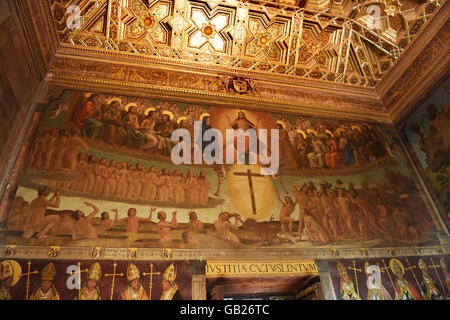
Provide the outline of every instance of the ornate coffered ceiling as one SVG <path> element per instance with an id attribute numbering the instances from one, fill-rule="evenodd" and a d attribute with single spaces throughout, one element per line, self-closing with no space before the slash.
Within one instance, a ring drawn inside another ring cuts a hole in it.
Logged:
<path id="1" fill-rule="evenodd" d="M 56 57 L 50 65 L 50 71 L 64 73 L 63 62 L 75 69 L 74 65 L 92 63 L 91 68 L 84 66 L 87 71 L 106 65 L 126 64 L 131 68 L 153 68 L 157 70 L 189 72 L 207 77 L 238 76 L 259 81 L 259 90 L 254 90 L 252 94 L 260 93 L 259 99 L 264 97 L 261 88 L 283 86 L 295 100 L 301 95 L 319 89 L 334 96 L 334 103 L 340 103 L 333 109 L 338 109 L 346 99 L 338 96 L 347 95 L 347 105 L 361 99 L 362 105 L 353 108 L 361 111 L 386 112 L 386 107 L 383 103 L 383 94 L 389 90 L 396 79 L 389 74 L 401 73 L 407 68 L 398 63 L 405 60 L 405 52 L 413 45 L 438 13 L 448 16 L 448 7 L 445 0 L 318 0 L 239 1 L 235 0 L 39 0 L 39 8 L 47 23 L 46 30 Z M 65 72 L 78 76 L 78 82 L 93 76 L 86 71 L 83 75 L 69 69 Z M 302 94 L 291 93 L 300 88 L 304 89 Z M 83 60 L 69 63 L 68 58 Z M 178 85 L 165 82 L 166 87 Z M 144 77 L 140 81 L 145 84 L 148 79 Z M 78 7 L 80 19 L 76 16 Z"/>
<path id="2" fill-rule="evenodd" d="M 260 73 L 282 75 L 294 81 L 301 79 L 316 79 L 321 81 L 367 87 L 374 87 L 385 75 L 420 29 L 439 7 L 440 1 L 422 3 L 415 0 L 382 0 L 353 2 L 348 0 L 339 1 L 321 0 L 296 1 L 284 0 L 275 2 L 222 0 L 46 0 L 46 9 L 54 25 L 57 39 L 63 50 L 101 55 L 106 52 L 121 54 L 133 59 L 170 63 L 178 65 L 189 64 L 199 64 L 203 67 Z M 80 23 L 77 27 L 75 18 L 72 25 L 67 10 L 70 5 L 77 5 L 80 10 Z"/>

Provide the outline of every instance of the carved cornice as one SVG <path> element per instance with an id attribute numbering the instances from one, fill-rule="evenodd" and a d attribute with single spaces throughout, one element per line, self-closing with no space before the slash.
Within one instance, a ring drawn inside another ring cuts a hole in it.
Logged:
<path id="1" fill-rule="evenodd" d="M 382 105 L 375 99 L 369 99 L 362 97 L 334 94 L 305 87 L 289 86 L 275 86 L 271 83 L 260 81 L 255 81 L 255 89 L 249 94 L 241 95 L 227 90 L 219 78 L 209 75 L 172 71 L 167 69 L 146 68 L 120 64 L 112 64 L 103 62 L 93 63 L 89 60 L 59 57 L 53 60 L 46 80 L 49 84 L 86 90 L 102 91 L 120 94 L 171 98 L 175 100 L 209 103 L 213 100 L 215 105 L 252 108 L 278 112 L 301 113 L 307 115 L 318 115 L 328 117 L 336 117 L 383 122 L 390 122 L 385 114 L 374 110 L 382 110 Z"/>
<path id="2" fill-rule="evenodd" d="M 416 103 L 426 91 L 430 89 L 449 69 L 450 63 L 450 21 L 448 17 L 446 22 L 430 41 L 408 66 L 408 67 L 394 83 L 383 97 L 383 103 L 387 106 L 386 111 L 393 122 L 398 122 L 402 115 L 406 114 Z"/>
<path id="3" fill-rule="evenodd" d="M 168 61 L 162 58 L 156 58 L 144 56 L 124 54 L 119 52 L 113 52 L 105 50 L 101 50 L 101 56 L 92 54 L 92 52 L 89 48 L 73 47 L 61 44 L 58 50 L 58 56 L 62 56 L 89 57 L 90 61 L 97 61 L 115 63 L 127 63 L 134 66 L 138 66 L 142 67 L 150 65 L 156 68 L 162 68 L 172 70 L 183 71 L 187 73 L 198 73 L 207 74 L 214 76 L 219 74 L 224 75 L 231 75 L 266 81 L 276 85 L 282 85 L 299 86 L 325 90 L 336 93 L 353 95 L 368 96 L 375 98 L 380 97 L 374 88 L 355 85 L 327 82 L 310 78 L 306 79 L 299 76 L 292 75 L 288 76 L 281 74 L 261 72 L 249 70 L 238 70 L 221 66 L 216 66 L 184 61 Z"/>
<path id="4" fill-rule="evenodd" d="M 431 19 L 429 19 L 415 36 L 415 41 L 410 42 L 404 49 L 403 53 L 399 58 L 396 63 L 377 85 L 376 90 L 380 97 L 384 97 L 396 82 L 407 70 L 418 56 L 422 54 L 423 51 L 431 40 L 435 38 L 437 33 L 444 28 L 444 24 L 448 24 L 448 20 L 450 16 L 450 3 L 447 1 L 443 3 L 442 7 L 435 11 Z"/>
<path id="5" fill-rule="evenodd" d="M 445 54 L 436 61 L 431 68 L 427 70 L 422 77 L 415 81 L 416 86 L 405 92 L 400 101 L 388 110 L 389 117 L 394 124 L 398 123 L 421 99 L 423 95 L 427 94 L 436 82 L 441 78 L 443 74 L 448 73 L 450 65 L 450 55 L 448 52 Z"/>

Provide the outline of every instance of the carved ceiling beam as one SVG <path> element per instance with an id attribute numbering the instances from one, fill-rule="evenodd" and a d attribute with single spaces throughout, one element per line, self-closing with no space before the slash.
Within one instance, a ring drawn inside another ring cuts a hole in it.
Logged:
<path id="1" fill-rule="evenodd" d="M 114 64 L 102 62 L 93 63 L 89 60 L 58 57 L 53 61 L 46 80 L 49 84 L 88 90 L 111 92 L 125 95 L 142 96 L 196 102 L 218 105 L 249 108 L 279 112 L 300 113 L 307 115 L 319 115 L 327 117 L 338 117 L 347 119 L 368 120 L 379 122 L 389 122 L 389 118 L 381 111 L 382 107 L 378 100 L 362 96 L 356 96 L 328 92 L 306 87 L 277 85 L 263 81 L 240 79 L 252 86 L 252 90 L 242 93 L 232 89 L 224 84 L 233 76 L 213 76 L 209 74 L 195 74 L 165 69 L 146 68 L 121 64 Z"/>

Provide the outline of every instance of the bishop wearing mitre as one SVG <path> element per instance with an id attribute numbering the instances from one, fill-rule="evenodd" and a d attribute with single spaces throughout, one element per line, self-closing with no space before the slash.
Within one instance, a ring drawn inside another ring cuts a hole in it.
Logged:
<path id="1" fill-rule="evenodd" d="M 10 289 L 21 279 L 22 270 L 18 262 L 13 260 L 6 260 L 0 263 L 0 300 L 12 300 Z"/>
<path id="2" fill-rule="evenodd" d="M 45 266 L 41 273 L 41 283 L 37 289 L 33 293 L 30 298 L 30 300 L 60 300 L 59 295 L 53 283 L 56 275 L 56 269 L 52 261 Z"/>
<path id="3" fill-rule="evenodd" d="M 98 286 L 98 282 L 102 276 L 102 271 L 101 266 L 98 262 L 94 262 L 91 266 L 88 271 L 88 281 L 82 285 L 80 295 L 80 300 L 101 300 L 100 290 Z M 74 298 L 74 300 L 78 300 L 78 293 Z"/>
<path id="4" fill-rule="evenodd" d="M 127 274 L 128 284 L 121 292 L 119 298 L 121 300 L 148 300 L 148 297 L 140 281 L 140 272 L 136 265 L 129 263 L 127 270 Z"/>
<path id="5" fill-rule="evenodd" d="M 163 275 L 162 286 L 162 291 L 161 295 L 160 300 L 183 300 L 183 297 L 180 290 L 179 289 L 178 285 L 174 282 L 176 278 L 177 274 L 177 270 L 176 265 L 173 263 L 169 265 L 169 266 L 165 271 Z"/>

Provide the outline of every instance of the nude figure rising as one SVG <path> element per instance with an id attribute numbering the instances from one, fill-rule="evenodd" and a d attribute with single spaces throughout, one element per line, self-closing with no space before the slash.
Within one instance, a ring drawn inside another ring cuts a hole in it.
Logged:
<path id="1" fill-rule="evenodd" d="M 100 227 L 105 230 L 109 229 L 114 227 L 115 225 L 114 221 L 112 219 L 111 220 L 108 212 L 102 212 L 101 215 L 101 220 Z"/>
<path id="2" fill-rule="evenodd" d="M 30 207 L 31 214 L 30 215 L 25 223 L 24 232 L 22 236 L 24 238 L 31 238 L 35 232 L 37 232 L 42 229 L 39 234 L 37 238 L 46 238 L 49 236 L 46 234 L 60 219 L 60 217 L 55 215 L 45 216 L 46 208 L 49 207 L 58 208 L 60 204 L 60 194 L 59 190 L 56 190 L 54 196 L 49 200 L 45 199 L 50 193 L 50 189 L 47 187 L 40 187 L 38 190 L 38 197 L 31 202 Z"/>
<path id="3" fill-rule="evenodd" d="M 285 198 L 286 203 L 282 201 L 280 197 L 278 189 L 277 190 L 277 195 L 278 199 L 281 204 L 282 208 L 280 210 L 280 215 L 281 231 L 284 232 L 285 230 L 285 224 L 288 223 L 288 224 L 290 235 L 293 235 L 293 226 L 294 220 L 291 216 L 294 210 L 297 203 L 292 201 L 291 197 L 287 196 Z"/>
<path id="4" fill-rule="evenodd" d="M 173 214 L 172 221 L 170 222 L 166 221 L 166 214 L 164 211 L 160 211 L 159 213 L 158 211 L 158 219 L 160 220 L 157 224 L 157 228 L 159 236 L 160 237 L 159 242 L 162 244 L 167 243 L 172 241 L 171 235 L 170 232 L 172 228 L 176 228 L 178 225 L 178 223 L 176 219 L 177 211 L 174 211 Z"/>
<path id="5" fill-rule="evenodd" d="M 72 240 L 77 240 L 82 238 L 93 239 L 97 239 L 98 236 L 92 225 L 92 220 L 99 211 L 98 207 L 88 202 L 85 202 L 85 205 L 89 206 L 94 210 L 87 216 L 80 210 L 76 210 L 73 216 L 75 220 L 73 225 Z"/>
<path id="6" fill-rule="evenodd" d="M 201 242 L 197 240 L 192 238 L 191 232 L 193 231 L 198 232 L 205 232 L 203 223 L 199 220 L 198 219 L 196 212 L 192 211 L 190 212 L 189 213 L 189 220 L 190 220 L 187 227 L 187 231 L 183 232 L 182 235 L 182 239 L 183 239 L 185 243 L 194 244 L 198 244 Z"/>
<path id="7" fill-rule="evenodd" d="M 230 241 L 235 242 L 233 243 L 241 244 L 239 237 L 235 234 L 230 231 L 238 229 L 238 221 L 244 222 L 240 218 L 238 213 L 232 214 L 228 212 L 223 212 L 219 214 L 218 220 L 214 221 L 214 226 L 216 230 L 218 237 L 223 240 Z M 228 220 L 232 217 L 236 218 L 235 219 L 235 223 L 234 225 Z"/>
<path id="8" fill-rule="evenodd" d="M 137 212 L 135 208 L 130 208 L 127 213 L 128 217 L 123 218 L 119 219 L 118 216 L 118 210 L 116 209 L 112 209 L 113 212 L 115 212 L 115 223 L 119 222 L 124 221 L 127 223 L 127 232 L 132 233 L 138 233 L 139 223 L 145 221 L 151 221 L 152 217 L 152 213 L 156 210 L 156 208 L 152 208 L 150 209 L 150 213 L 148 218 L 140 218 L 136 217 Z"/>

